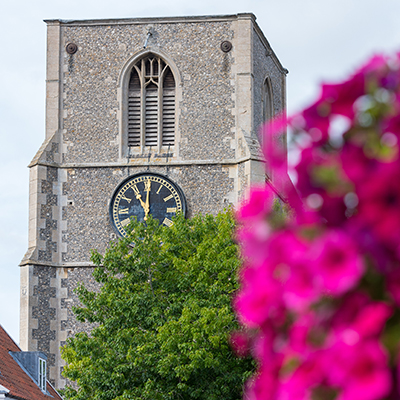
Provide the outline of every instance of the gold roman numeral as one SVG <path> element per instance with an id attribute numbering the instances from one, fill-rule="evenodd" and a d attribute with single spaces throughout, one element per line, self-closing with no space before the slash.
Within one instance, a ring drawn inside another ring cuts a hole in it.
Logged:
<path id="1" fill-rule="evenodd" d="M 151 182 L 152 181 L 149 180 L 145 181 L 145 189 L 143 190 L 147 191 L 151 191 Z"/>
<path id="2" fill-rule="evenodd" d="M 129 208 L 123 208 L 125 209 L 120 209 L 119 212 L 119 214 L 128 214 L 129 212 Z"/>
<path id="3" fill-rule="evenodd" d="M 132 188 L 135 193 L 136 196 L 140 196 L 140 194 L 139 190 L 135 184 Z"/>
<path id="4" fill-rule="evenodd" d="M 128 202 L 129 203 L 130 203 L 132 199 L 130 198 L 128 198 L 124 195 L 122 195 L 121 198 L 122 199 Z"/>
<path id="5" fill-rule="evenodd" d="M 164 202 L 166 202 L 171 199 L 173 198 L 173 194 L 170 195 L 162 200 L 164 200 Z"/>
<path id="6" fill-rule="evenodd" d="M 156 193 L 157 194 L 159 194 L 160 191 L 163 186 L 161 183 Z"/>
<path id="7" fill-rule="evenodd" d="M 163 224 L 169 227 L 173 225 L 173 221 L 169 220 L 171 219 L 165 218 L 163 222 Z"/>
<path id="8" fill-rule="evenodd" d="M 124 226 L 128 225 L 130 222 L 130 218 L 128 218 L 124 219 L 122 222 L 121 220 L 121 225 Z"/>
<path id="9" fill-rule="evenodd" d="M 172 213 L 177 211 L 177 208 L 175 207 L 168 207 L 167 209 L 167 213 Z"/>

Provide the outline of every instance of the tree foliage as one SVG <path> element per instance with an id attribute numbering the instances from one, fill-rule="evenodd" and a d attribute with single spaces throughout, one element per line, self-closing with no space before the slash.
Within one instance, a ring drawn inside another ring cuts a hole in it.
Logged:
<path id="1" fill-rule="evenodd" d="M 237 247 L 232 238 L 234 220 L 231 212 L 225 212 L 215 217 L 198 215 L 189 220 L 179 215 L 170 229 L 158 225 L 158 221 L 150 219 L 147 225 L 132 221 L 130 236 L 111 243 L 104 256 L 94 251 L 91 257 L 96 266 L 93 276 L 101 286 L 98 292 L 87 290 L 83 284 L 77 290 L 83 306 L 74 309 L 77 320 L 96 324 L 90 334 L 80 333 L 68 340 L 61 352 L 67 363 L 63 375 L 77 384 L 66 387 L 64 394 L 68 399 L 208 399 L 241 399 L 243 385 L 252 370 L 252 362 L 248 359 L 239 359 L 232 353 L 229 343 L 229 332 L 238 328 L 231 306 L 232 297 L 238 288 L 237 273 L 239 262 Z"/>

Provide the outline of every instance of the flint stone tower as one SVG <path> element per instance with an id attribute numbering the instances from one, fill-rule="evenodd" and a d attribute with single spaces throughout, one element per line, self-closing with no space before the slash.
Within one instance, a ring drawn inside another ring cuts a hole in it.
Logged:
<path id="1" fill-rule="evenodd" d="M 47 20 L 46 138 L 30 165 L 29 247 L 21 263 L 20 347 L 26 351 L 43 351 L 48 355 L 49 379 L 54 386 L 61 389 L 65 383 L 61 375 L 63 364 L 59 349 L 71 335 L 90 328 L 76 321 L 71 308 L 78 302 L 74 290 L 80 281 L 92 287 L 90 252 L 93 248 L 103 251 L 111 239 L 118 234 L 109 215 L 110 202 L 117 187 L 129 177 L 149 173 L 167 179 L 182 190 L 188 217 L 196 213 L 216 213 L 229 204 L 237 204 L 249 184 L 273 178 L 265 175 L 264 165 L 257 133 L 262 122 L 285 108 L 285 87 L 286 73 L 257 24 L 253 13 L 222 16 L 91 20 L 77 21 Z M 137 183 L 138 198 L 132 192 L 129 203 L 116 209 L 118 219 L 136 200 L 139 212 L 146 212 L 145 202 L 146 188 Z M 154 180 L 150 197 L 153 203 L 158 189 Z M 164 212 L 172 212 L 177 207 L 170 204 Z"/>

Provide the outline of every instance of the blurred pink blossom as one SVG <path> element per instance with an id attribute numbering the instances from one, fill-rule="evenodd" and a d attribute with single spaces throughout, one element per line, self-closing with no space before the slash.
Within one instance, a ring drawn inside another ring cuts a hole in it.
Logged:
<path id="1" fill-rule="evenodd" d="M 356 285 L 364 272 L 364 264 L 356 246 L 348 235 L 342 231 L 336 230 L 331 230 L 318 239 L 313 247 L 313 256 L 315 264 L 314 273 L 322 290 L 332 295 L 338 295 L 344 293 Z"/>
<path id="2" fill-rule="evenodd" d="M 390 393 L 391 387 L 391 374 L 387 364 L 388 360 L 387 353 L 381 344 L 376 340 L 365 340 L 352 345 L 348 345 L 340 342 L 331 347 L 327 355 L 329 362 L 328 384 L 340 389 L 339 393 L 338 400 L 371 400 L 383 398 Z"/>
<path id="3" fill-rule="evenodd" d="M 244 331 L 231 337 L 237 352 L 243 355 L 248 349 L 258 363 L 258 370 L 247 385 L 245 398 L 253 400 L 324 400 L 329 397 L 338 400 L 381 400 L 389 396 L 399 397 L 400 368 L 396 364 L 399 358 L 400 338 L 394 332 L 400 328 L 400 164 L 399 151 L 400 123 L 400 53 L 391 58 L 377 54 L 342 83 L 322 85 L 320 97 L 303 111 L 288 119 L 282 114 L 265 125 L 263 148 L 270 174 L 267 186 L 252 188 L 249 199 L 238 212 L 239 229 L 237 233 L 243 259 L 243 267 L 240 274 L 241 285 L 233 304 Z M 299 144 L 300 157 L 294 168 L 298 178 L 295 188 L 287 179 L 286 145 L 282 142 L 288 125 L 292 128 L 294 140 Z M 276 195 L 288 203 L 294 212 L 283 224 L 273 224 L 272 203 Z M 334 128 L 337 118 L 345 118 L 346 126 L 338 135 Z"/>

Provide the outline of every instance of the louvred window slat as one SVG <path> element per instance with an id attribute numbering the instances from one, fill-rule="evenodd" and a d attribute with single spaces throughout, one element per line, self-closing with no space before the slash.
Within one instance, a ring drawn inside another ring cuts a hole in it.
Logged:
<path id="1" fill-rule="evenodd" d="M 163 108 L 162 112 L 163 116 L 162 125 L 163 129 L 162 136 L 162 146 L 174 145 L 175 133 L 175 83 L 174 78 L 170 69 L 167 70 L 163 84 Z"/>
<path id="2" fill-rule="evenodd" d="M 141 109 L 141 90 L 140 79 L 136 70 L 133 67 L 131 74 L 129 85 L 128 104 L 128 146 L 140 146 L 140 131 Z"/>

